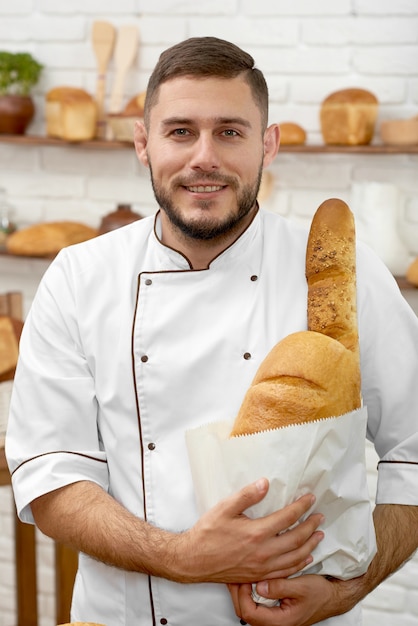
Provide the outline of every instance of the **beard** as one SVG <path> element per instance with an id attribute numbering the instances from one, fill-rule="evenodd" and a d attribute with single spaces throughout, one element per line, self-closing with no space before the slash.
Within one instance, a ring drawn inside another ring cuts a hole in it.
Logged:
<path id="1" fill-rule="evenodd" d="M 222 218 L 216 219 L 209 214 L 204 216 L 204 211 L 210 208 L 212 201 L 199 200 L 199 206 L 202 211 L 201 218 L 188 219 L 182 213 L 181 209 L 173 203 L 172 196 L 169 189 L 161 187 L 154 179 L 151 165 L 149 165 L 152 186 L 156 200 L 160 208 L 166 215 L 173 226 L 188 238 L 196 240 L 206 241 L 218 239 L 239 229 L 240 223 L 256 204 L 258 192 L 260 187 L 262 172 L 261 165 L 254 183 L 243 186 L 240 190 L 235 178 L 214 173 L 206 173 L 203 181 L 209 185 L 213 182 L 227 185 L 236 191 L 237 208 L 235 210 L 231 208 Z M 173 181 L 172 187 L 191 186 L 196 182 L 202 183 L 202 175 L 195 177 L 195 181 L 191 176 L 187 181 L 179 177 Z"/>

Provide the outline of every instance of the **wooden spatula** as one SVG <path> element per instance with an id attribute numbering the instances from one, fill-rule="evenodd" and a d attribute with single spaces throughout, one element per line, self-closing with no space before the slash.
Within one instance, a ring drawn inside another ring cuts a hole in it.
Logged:
<path id="1" fill-rule="evenodd" d="M 114 55 L 115 67 L 116 73 L 110 99 L 110 113 L 118 113 L 121 109 L 123 97 L 124 85 L 126 74 L 133 62 L 136 56 L 138 48 L 138 30 L 136 26 L 130 25 L 120 26 L 118 31 Z"/>
<path id="2" fill-rule="evenodd" d="M 116 30 L 112 24 L 104 21 L 94 21 L 92 28 L 92 42 L 97 64 L 96 102 L 98 109 L 97 128 L 96 137 L 105 138 L 105 108 L 106 74 L 108 66 L 114 47 L 116 35 Z"/>

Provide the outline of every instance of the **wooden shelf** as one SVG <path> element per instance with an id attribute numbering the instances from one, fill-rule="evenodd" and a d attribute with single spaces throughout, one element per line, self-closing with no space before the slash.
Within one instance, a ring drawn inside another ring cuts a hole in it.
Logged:
<path id="1" fill-rule="evenodd" d="M 129 142 L 116 141 L 96 140 L 77 142 L 68 142 L 53 137 L 32 135 L 12 135 L 0 134 L 0 143 L 5 143 L 21 145 L 47 146 L 76 147 L 86 149 L 108 149 L 112 150 L 119 149 L 133 148 L 133 143 Z"/>
<path id="2" fill-rule="evenodd" d="M 314 145 L 307 144 L 305 145 L 282 145 L 279 152 L 309 154 L 361 154 L 365 155 L 374 154 L 418 154 L 418 145 L 394 145 L 374 144 L 363 146 Z M 34 135 L 10 135 L 0 134 L 0 143 L 18 144 L 40 146 L 60 146 L 102 150 L 133 149 L 133 143 L 124 141 L 93 140 L 80 142 L 68 142 L 51 137 Z"/>

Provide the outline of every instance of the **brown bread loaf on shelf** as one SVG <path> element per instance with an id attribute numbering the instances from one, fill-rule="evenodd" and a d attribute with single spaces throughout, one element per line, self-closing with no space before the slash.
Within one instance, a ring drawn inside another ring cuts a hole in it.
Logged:
<path id="1" fill-rule="evenodd" d="M 96 131 L 97 107 L 95 100 L 89 93 L 82 89 L 63 86 L 51 89 L 46 95 L 45 111 L 46 119 L 46 131 L 47 135 L 67 141 L 84 141 L 93 139 Z"/>
<path id="2" fill-rule="evenodd" d="M 312 221 L 306 252 L 306 274 L 308 285 L 308 330 L 290 334 L 274 346 L 261 364 L 252 383 L 245 396 L 233 426 L 230 436 L 249 434 L 280 427 L 344 414 L 361 406 L 360 375 L 356 302 L 355 243 L 354 219 L 349 207 L 339 199 L 331 199 L 324 202 L 318 209 Z"/>
<path id="3" fill-rule="evenodd" d="M 375 95 L 368 90 L 357 88 L 350 88 L 337 91 L 327 96 L 321 104 L 320 113 L 320 122 L 323 139 L 326 144 L 335 145 L 365 145 L 370 143 L 373 137 L 378 110 L 378 101 Z"/>
<path id="4" fill-rule="evenodd" d="M 6 248 L 9 253 L 23 256 L 46 257 L 54 256 L 64 247 L 90 239 L 98 235 L 98 230 L 85 224 L 71 221 L 58 221 L 41 223 L 18 230 L 7 237 L 6 244 Z"/>

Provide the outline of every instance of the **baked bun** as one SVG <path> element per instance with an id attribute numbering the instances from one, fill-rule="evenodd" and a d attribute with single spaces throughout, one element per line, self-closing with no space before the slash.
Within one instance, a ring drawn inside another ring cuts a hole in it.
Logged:
<path id="1" fill-rule="evenodd" d="M 301 145 L 305 144 L 306 140 L 306 131 L 299 125 L 295 123 L 291 122 L 284 122 L 280 124 L 280 145 Z"/>
<path id="2" fill-rule="evenodd" d="M 130 99 L 123 110 L 122 115 L 135 117 L 142 118 L 144 113 L 144 108 L 146 93 L 146 91 L 137 94 Z"/>
<path id="3" fill-rule="evenodd" d="M 94 99 L 89 93 L 82 89 L 64 86 L 54 88 L 46 94 L 46 131 L 47 135 L 69 141 L 81 141 L 93 139 L 96 132 L 97 110 L 97 106 Z"/>
<path id="4" fill-rule="evenodd" d="M 361 389 L 356 302 L 355 247 L 354 218 L 348 206 L 339 199 L 331 199 L 324 202 L 318 209 L 312 221 L 306 252 L 306 273 L 308 285 L 308 330 L 290 334 L 274 346 L 262 362 L 245 396 L 231 431 L 231 436 L 250 434 L 279 427 L 342 415 L 361 407 Z"/>
<path id="5" fill-rule="evenodd" d="M 69 245 L 75 244 L 95 237 L 98 233 L 97 229 L 92 228 L 82 223 L 69 221 L 61 221 L 57 222 L 48 222 L 38 224 L 16 231 L 7 237 L 6 244 L 6 248 L 9 253 L 17 255 L 41 257 L 55 256 L 61 249 Z"/>
<path id="6" fill-rule="evenodd" d="M 365 145 L 370 143 L 373 137 L 378 110 L 378 100 L 374 94 L 364 89 L 354 88 L 348 88 L 331 93 L 322 103 L 320 110 L 320 122 L 323 139 L 326 144 L 337 145 Z"/>

